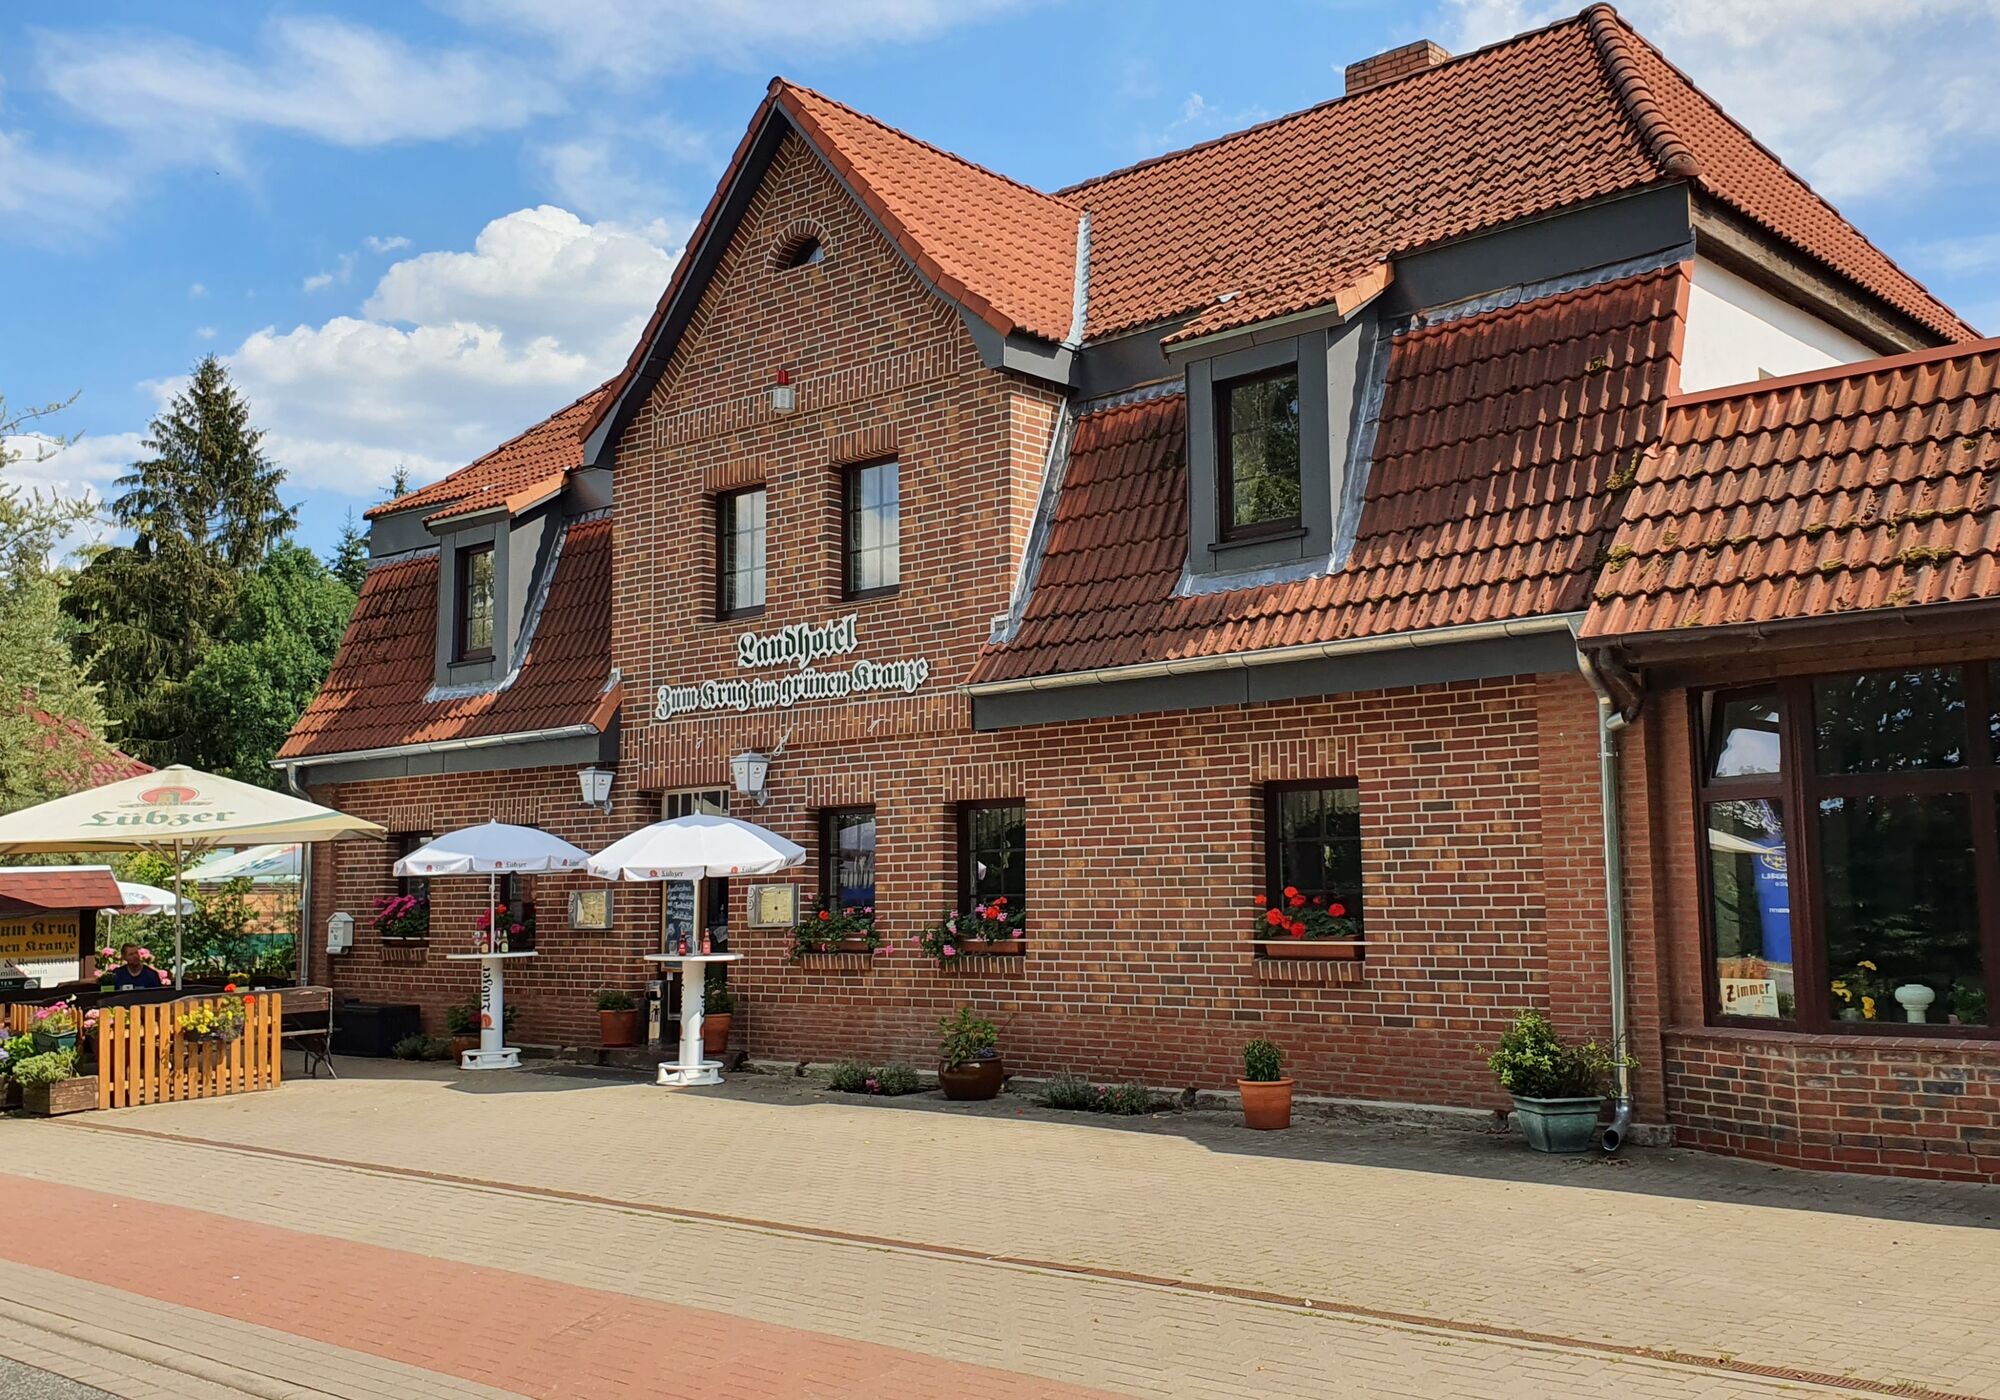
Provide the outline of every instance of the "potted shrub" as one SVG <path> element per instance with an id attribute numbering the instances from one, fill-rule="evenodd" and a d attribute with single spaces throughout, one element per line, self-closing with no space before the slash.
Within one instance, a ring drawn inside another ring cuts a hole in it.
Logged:
<path id="1" fill-rule="evenodd" d="M 704 980 L 704 1011 L 702 1025 L 703 1052 L 705 1056 L 720 1056 L 726 1051 L 732 1026 L 735 1000 L 726 983 L 726 973 L 721 965 L 710 965 Z"/>
<path id="2" fill-rule="evenodd" d="M 872 953 L 883 941 L 875 926 L 874 906 L 846 906 L 835 910 L 823 896 L 815 901 L 814 907 L 801 917 L 794 929 L 792 955 L 795 959 L 808 953 Z"/>
<path id="3" fill-rule="evenodd" d="M 946 965 L 967 954 L 1018 955 L 1025 949 L 1025 909 L 1010 909 L 1004 896 L 985 904 L 975 904 L 971 912 L 950 914 L 910 940 L 920 951 Z"/>
<path id="4" fill-rule="evenodd" d="M 1252 900 L 1258 935 L 1254 941 L 1261 955 L 1268 958 L 1358 960 L 1361 955 L 1361 925 L 1344 904 L 1319 896 L 1306 897 L 1296 887 L 1288 886 L 1275 898 L 1260 893 Z"/>
<path id="5" fill-rule="evenodd" d="M 1521 1012 L 1489 1059 L 1489 1066 L 1513 1100 L 1516 1118 L 1531 1149 L 1559 1153 L 1583 1152 L 1591 1146 L 1609 1077 L 1620 1064 L 1632 1064 L 1591 1041 L 1579 1045 L 1565 1041 L 1542 1013 L 1531 1010 Z"/>
<path id="6" fill-rule="evenodd" d="M 961 1006 L 956 1012 L 941 1019 L 939 1026 L 941 1037 L 939 1084 L 947 1098 L 955 1100 L 989 1100 L 997 1096 L 1005 1080 L 1004 1066 L 997 1050 L 997 1030 L 991 1021 L 978 1015 L 970 1006 Z"/>
<path id="7" fill-rule="evenodd" d="M 637 1044 L 639 1015 L 634 998 L 627 992 L 615 989 L 605 989 L 597 992 L 595 1000 L 599 1016 L 601 1044 L 607 1048 L 631 1047 Z"/>
<path id="8" fill-rule="evenodd" d="M 99 1101 L 95 1076 L 77 1075 L 77 1054 L 72 1048 L 31 1055 L 11 1065 L 11 1076 L 21 1087 L 24 1108 L 33 1115 L 52 1116 L 94 1109 Z"/>
<path id="9" fill-rule="evenodd" d="M 1244 1076 L 1239 1082 L 1245 1126 L 1257 1130 L 1280 1130 L 1290 1127 L 1294 1080 L 1283 1076 L 1280 1051 L 1272 1041 L 1260 1038 L 1249 1041 L 1244 1048 Z"/>
<path id="10" fill-rule="evenodd" d="M 454 1053 L 459 1054 L 479 1048 L 479 1032 L 480 1008 L 477 1001 L 451 1005 L 445 1008 L 445 1020 Z"/>
<path id="11" fill-rule="evenodd" d="M 33 1013 L 33 1023 L 29 1032 L 37 1052 L 45 1053 L 56 1050 L 73 1050 L 77 1044 L 79 1031 L 83 1023 L 71 1001 L 64 1000 L 36 1009 Z M 89 1017 L 94 1022 L 96 1014 L 93 1010 Z"/>
<path id="12" fill-rule="evenodd" d="M 12 1071 L 13 1067 L 37 1053 L 31 1035 L 23 1034 L 0 1041 L 0 1109 L 11 1109 L 21 1105 L 21 1088 Z"/>

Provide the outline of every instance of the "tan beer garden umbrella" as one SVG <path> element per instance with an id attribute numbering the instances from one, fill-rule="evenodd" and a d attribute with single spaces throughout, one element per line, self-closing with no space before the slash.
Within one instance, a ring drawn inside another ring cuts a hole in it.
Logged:
<path id="1" fill-rule="evenodd" d="M 311 842 L 365 836 L 381 839 L 387 835 L 383 827 L 291 796 L 178 765 L 172 766 L 0 816 L 0 854 L 151 849 L 172 854 L 175 872 L 173 895 L 181 895 L 181 876 L 188 858 L 220 845 L 243 846 L 280 842 Z M 174 983 L 182 984 L 182 914 L 175 913 Z"/>

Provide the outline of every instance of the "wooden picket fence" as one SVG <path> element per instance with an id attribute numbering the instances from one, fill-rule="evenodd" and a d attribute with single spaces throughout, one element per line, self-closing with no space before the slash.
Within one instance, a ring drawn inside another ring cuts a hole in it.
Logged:
<path id="1" fill-rule="evenodd" d="M 113 1108 L 214 1097 L 279 1087 L 282 1076 L 281 1038 L 282 1008 L 280 994 L 268 991 L 245 997 L 245 1027 L 240 1038 L 225 1044 L 203 1044 L 184 1039 L 177 1029 L 177 1019 L 198 1005 L 237 999 L 229 997 L 190 997 L 171 1002 L 106 1009 L 98 1024 L 98 1107 Z"/>
<path id="2" fill-rule="evenodd" d="M 34 1006 L 27 1004 L 9 1003 L 0 1008 L 5 1014 L 4 1022 L 6 1033 L 10 1037 L 25 1033 L 32 1025 Z"/>

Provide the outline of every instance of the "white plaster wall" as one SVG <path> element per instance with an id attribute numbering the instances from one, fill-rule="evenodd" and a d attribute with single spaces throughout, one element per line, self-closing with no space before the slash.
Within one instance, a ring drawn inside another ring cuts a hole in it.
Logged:
<path id="1" fill-rule="evenodd" d="M 1696 258 L 1685 332 L 1680 389 L 1687 392 L 1799 373 L 1877 356 L 1879 352 L 1787 301 L 1704 258 Z"/>

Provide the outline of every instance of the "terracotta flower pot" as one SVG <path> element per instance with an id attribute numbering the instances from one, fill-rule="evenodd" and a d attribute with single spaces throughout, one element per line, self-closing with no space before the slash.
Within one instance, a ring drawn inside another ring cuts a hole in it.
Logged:
<path id="1" fill-rule="evenodd" d="M 704 1056 L 720 1056 L 726 1051 L 733 1017 L 731 1013 L 705 1015 L 702 1022 L 702 1039 Z"/>
<path id="2" fill-rule="evenodd" d="M 636 1008 L 619 1011 L 599 1011 L 601 1044 L 608 1048 L 632 1047 L 638 1043 L 639 1013 Z"/>
<path id="3" fill-rule="evenodd" d="M 475 1031 L 465 1033 L 456 1033 L 451 1036 L 452 1051 L 455 1056 L 463 1055 L 465 1052 L 478 1049 L 480 1042 L 479 1036 Z"/>
<path id="4" fill-rule="evenodd" d="M 956 1067 L 940 1067 L 938 1073 L 939 1085 L 948 1099 L 964 1101 L 990 1100 L 998 1095 L 1006 1077 L 1002 1060 L 997 1056 L 990 1059 L 968 1061 Z"/>
<path id="5" fill-rule="evenodd" d="M 1280 1130 L 1290 1127 L 1294 1082 L 1290 1077 L 1273 1081 L 1238 1081 L 1242 1101 L 1245 1127 L 1256 1130 Z"/>

